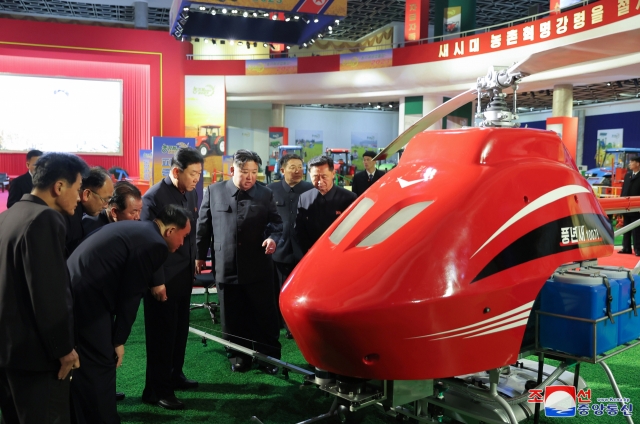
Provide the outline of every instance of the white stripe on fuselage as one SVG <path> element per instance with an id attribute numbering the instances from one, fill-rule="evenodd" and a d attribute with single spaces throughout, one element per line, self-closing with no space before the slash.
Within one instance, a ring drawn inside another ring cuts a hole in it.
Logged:
<path id="1" fill-rule="evenodd" d="M 518 212 L 496 231 L 471 257 L 472 258 L 489 243 L 496 237 L 518 221 L 535 211 L 555 201 L 565 197 L 581 193 L 587 193 L 591 191 L 584 187 L 577 185 L 568 185 L 553 190 L 533 201 Z"/>

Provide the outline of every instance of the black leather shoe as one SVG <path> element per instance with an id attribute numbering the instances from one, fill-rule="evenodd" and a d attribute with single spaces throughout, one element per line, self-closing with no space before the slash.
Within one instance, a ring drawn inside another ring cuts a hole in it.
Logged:
<path id="1" fill-rule="evenodd" d="M 116 401 L 121 401 L 125 399 L 125 394 L 121 392 L 116 392 L 115 395 Z"/>
<path id="2" fill-rule="evenodd" d="M 632 251 L 628 250 L 624 250 L 624 249 L 617 252 L 620 254 L 632 254 Z"/>
<path id="3" fill-rule="evenodd" d="M 179 400 L 174 396 L 169 396 L 165 398 L 157 400 L 149 396 L 145 396 L 143 393 L 142 400 L 144 403 L 156 405 L 166 409 L 173 410 L 178 410 L 185 409 L 185 405 Z"/>
<path id="4" fill-rule="evenodd" d="M 241 372 L 241 373 L 245 372 L 249 370 L 249 367 L 242 364 L 237 363 L 235 364 L 231 364 L 231 371 L 234 372 Z"/>
<path id="5" fill-rule="evenodd" d="M 259 369 L 265 373 L 271 375 L 277 375 L 279 371 L 279 367 L 274 365 L 268 364 L 259 364 Z"/>
<path id="6" fill-rule="evenodd" d="M 198 383 L 197 381 L 184 378 L 184 379 L 176 381 L 175 380 L 172 384 L 174 390 L 186 390 L 196 388 L 198 387 Z"/>

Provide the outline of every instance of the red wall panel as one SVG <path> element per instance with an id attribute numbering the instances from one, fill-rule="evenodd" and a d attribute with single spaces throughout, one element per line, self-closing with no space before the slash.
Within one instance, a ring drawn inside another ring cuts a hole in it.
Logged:
<path id="1" fill-rule="evenodd" d="M 330 55 L 326 56 L 322 56 L 302 57 L 298 58 L 298 73 L 301 74 L 305 73 L 324 72 L 340 71 L 340 55 Z"/>
<path id="2" fill-rule="evenodd" d="M 182 43 L 175 40 L 166 32 L 32 21 L 8 19 L 0 19 L 0 55 L 12 57 L 5 60 L 15 68 L 23 67 L 34 72 L 20 72 L 47 75 L 79 76 L 101 78 L 119 78 L 113 74 L 124 75 L 126 88 L 123 121 L 125 136 L 123 156 L 105 156 L 101 155 L 83 156 L 89 164 L 107 167 L 116 165 L 125 168 L 134 176 L 138 174 L 138 149 L 149 148 L 151 136 L 182 136 L 184 125 L 184 74 L 183 65 L 187 54 L 191 52 L 191 43 Z M 24 173 L 24 154 L 0 154 L 0 171 L 15 174 Z M 67 61 L 66 69 L 62 73 L 55 60 L 76 61 L 71 67 Z M 140 124 L 138 117 L 148 115 L 146 124 Z M 27 58 L 39 58 L 40 64 L 30 63 Z M 6 70 L 3 62 L 0 72 L 17 72 Z"/>

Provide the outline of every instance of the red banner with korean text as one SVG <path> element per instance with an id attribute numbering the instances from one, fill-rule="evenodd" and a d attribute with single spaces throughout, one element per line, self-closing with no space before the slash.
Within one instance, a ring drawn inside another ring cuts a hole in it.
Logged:
<path id="1" fill-rule="evenodd" d="M 534 21 L 503 29 L 442 42 L 402 49 L 394 49 L 394 66 L 404 65 L 472 56 L 534 44 L 580 33 L 640 15 L 640 0 L 602 0 L 588 5 Z"/>
<path id="2" fill-rule="evenodd" d="M 405 9 L 405 41 L 415 41 L 428 37 L 429 9 L 429 0 L 406 0 Z"/>

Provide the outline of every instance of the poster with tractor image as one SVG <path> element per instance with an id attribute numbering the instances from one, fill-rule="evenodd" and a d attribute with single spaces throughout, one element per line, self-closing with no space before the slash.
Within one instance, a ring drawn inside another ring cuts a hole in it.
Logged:
<path id="1" fill-rule="evenodd" d="M 296 130 L 295 135 L 295 144 L 302 147 L 304 163 L 307 163 L 310 159 L 323 154 L 323 130 Z"/>
<path id="2" fill-rule="evenodd" d="M 363 153 L 368 150 L 377 152 L 378 140 L 378 134 L 371 132 L 351 132 L 351 144 L 352 162 L 358 172 L 364 169 L 363 160 Z"/>
<path id="3" fill-rule="evenodd" d="M 226 126 L 225 103 L 226 95 L 224 81 L 224 77 L 210 76 L 185 76 L 185 136 L 196 139 L 195 148 L 204 156 L 221 156 L 225 154 L 226 148 Z"/>

